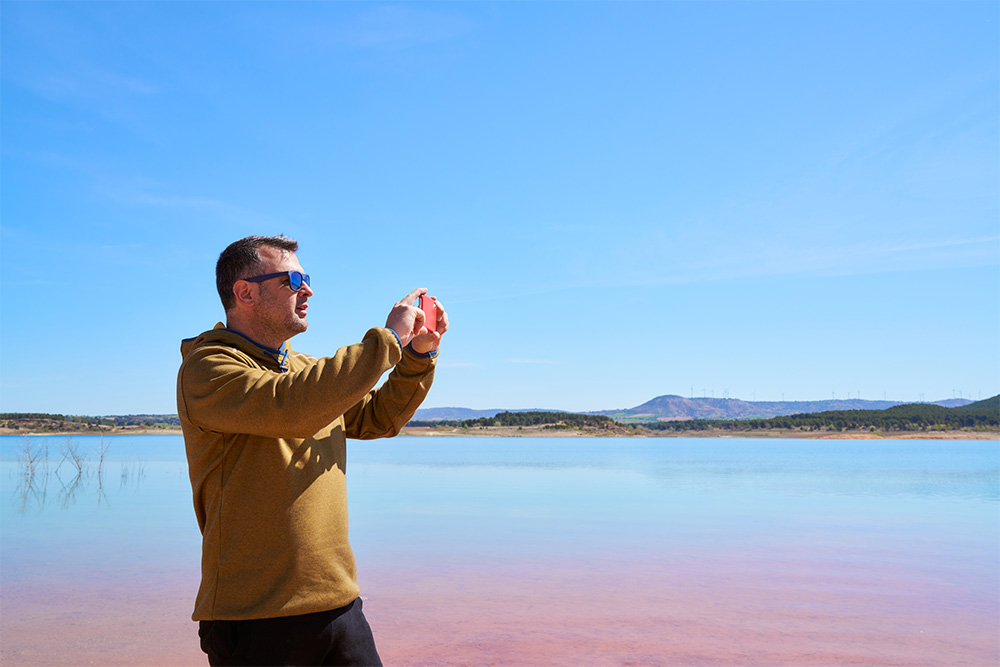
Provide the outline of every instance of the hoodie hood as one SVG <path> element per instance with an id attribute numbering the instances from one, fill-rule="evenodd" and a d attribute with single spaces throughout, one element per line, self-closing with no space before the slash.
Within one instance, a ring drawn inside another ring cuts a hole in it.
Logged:
<path id="1" fill-rule="evenodd" d="M 180 348 L 182 359 L 186 359 L 194 350 L 206 346 L 219 346 L 237 349 L 257 360 L 267 367 L 271 367 L 283 373 L 288 369 L 287 360 L 290 350 L 290 346 L 288 342 L 283 343 L 281 349 L 275 349 L 261 344 L 234 330 L 227 329 L 223 323 L 219 322 L 211 330 L 207 331 L 196 337 L 182 340 Z"/>

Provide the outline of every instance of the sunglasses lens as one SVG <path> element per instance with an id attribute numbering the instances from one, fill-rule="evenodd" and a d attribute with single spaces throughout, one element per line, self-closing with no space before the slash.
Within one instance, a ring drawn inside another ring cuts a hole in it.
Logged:
<path id="1" fill-rule="evenodd" d="M 289 273 L 289 284 L 292 291 L 300 291 L 302 284 L 302 274 L 298 272 L 293 271 Z"/>

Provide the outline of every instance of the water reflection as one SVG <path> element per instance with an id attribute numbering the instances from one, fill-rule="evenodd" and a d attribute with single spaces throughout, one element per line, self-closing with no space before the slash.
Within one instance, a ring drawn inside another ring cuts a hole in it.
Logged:
<path id="1" fill-rule="evenodd" d="M 508 471 L 512 477 L 531 472 L 570 473 L 590 470 L 634 474 L 668 492 L 769 495 L 799 498 L 819 496 L 858 498 L 935 498 L 1000 503 L 1000 444 L 988 441 L 843 441 L 740 439 L 508 438 L 410 439 L 351 443 L 352 463 L 400 465 L 422 473 L 445 469 L 464 470 L 468 475 L 476 468 Z"/>
<path id="2" fill-rule="evenodd" d="M 92 442 L 89 448 L 72 437 L 65 438 L 59 445 L 58 455 L 52 452 L 53 439 L 44 436 L 41 440 L 25 436 L 19 447 L 16 456 L 17 468 L 10 473 L 15 477 L 14 493 L 19 513 L 40 512 L 53 504 L 66 511 L 79 503 L 93 502 L 98 510 L 110 505 L 104 483 L 111 463 L 112 438 L 103 437 Z M 137 489 L 145 476 L 145 465 L 141 462 L 121 462 L 120 489 Z"/>

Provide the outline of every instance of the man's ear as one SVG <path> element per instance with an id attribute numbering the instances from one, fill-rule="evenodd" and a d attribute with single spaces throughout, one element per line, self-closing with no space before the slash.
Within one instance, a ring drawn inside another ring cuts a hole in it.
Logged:
<path id="1" fill-rule="evenodd" d="M 256 290 L 251 282 L 240 280 L 234 283 L 233 287 L 233 291 L 237 304 L 252 308 L 256 300 Z"/>

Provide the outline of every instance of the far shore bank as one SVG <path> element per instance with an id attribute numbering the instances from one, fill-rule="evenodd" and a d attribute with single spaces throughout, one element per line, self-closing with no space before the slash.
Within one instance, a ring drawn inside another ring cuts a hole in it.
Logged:
<path id="1" fill-rule="evenodd" d="M 1000 431 L 967 431 L 963 430 L 874 432 L 863 430 L 834 432 L 828 431 L 805 431 L 782 429 L 739 431 L 716 429 L 673 432 L 637 433 L 610 432 L 596 429 L 556 429 L 539 426 L 511 427 L 492 426 L 483 428 L 435 427 L 403 427 L 400 436 L 449 437 L 589 437 L 654 438 L 774 438 L 882 440 L 1000 440 Z M 24 430 L 0 428 L 0 436 L 52 437 L 150 435 L 183 435 L 180 429 L 115 428 L 98 430 L 28 432 Z"/>
<path id="2" fill-rule="evenodd" d="M 1000 431 L 989 432 L 956 430 L 944 431 L 916 431 L 874 432 L 863 430 L 834 432 L 826 431 L 804 431 L 788 429 L 760 429 L 752 431 L 734 431 L 723 429 L 635 433 L 610 432 L 599 429 L 556 429 L 539 426 L 511 427 L 492 426 L 483 428 L 405 427 L 400 435 L 408 436 L 473 437 L 611 437 L 634 438 L 786 438 L 809 439 L 864 439 L 868 440 L 903 439 L 948 440 L 1000 440 Z"/>

